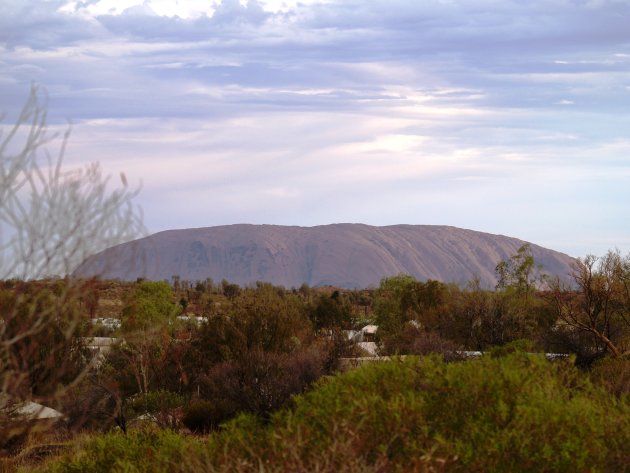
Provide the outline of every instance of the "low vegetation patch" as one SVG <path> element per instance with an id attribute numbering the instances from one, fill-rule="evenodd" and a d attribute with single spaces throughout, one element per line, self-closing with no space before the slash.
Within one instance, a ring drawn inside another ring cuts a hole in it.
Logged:
<path id="1" fill-rule="evenodd" d="M 46 465 L 43 471 L 60 472 L 93 471 L 349 471 L 463 471 L 467 472 L 572 471 L 630 471 L 630 404 L 627 396 L 619 396 L 591 383 L 588 376 L 566 361 L 549 362 L 542 356 L 516 352 L 501 356 L 448 364 L 438 357 L 410 358 L 366 366 L 345 374 L 320 380 L 313 390 L 294 399 L 293 406 L 277 412 L 265 423 L 252 414 L 243 414 L 206 438 L 183 436 L 167 430 L 110 434 L 87 438 L 71 453 Z"/>

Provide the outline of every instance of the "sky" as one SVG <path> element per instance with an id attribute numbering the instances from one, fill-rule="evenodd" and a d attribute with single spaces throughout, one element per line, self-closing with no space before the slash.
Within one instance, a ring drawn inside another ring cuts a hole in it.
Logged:
<path id="1" fill-rule="evenodd" d="M 14 121 L 34 82 L 47 91 L 50 128 L 62 131 L 73 126 L 64 162 L 69 168 L 96 161 L 112 176 L 124 171 L 130 184 L 142 186 L 138 199 L 148 231 L 242 223 L 304 225 L 352 222 L 375 225 L 426 224 L 449 225 L 512 236 L 576 256 L 600 255 L 614 248 L 630 253 L 630 0 L 355 0 L 341 1 L 248 0 L 128 0 L 0 0 L 0 105 L 5 125 Z"/>

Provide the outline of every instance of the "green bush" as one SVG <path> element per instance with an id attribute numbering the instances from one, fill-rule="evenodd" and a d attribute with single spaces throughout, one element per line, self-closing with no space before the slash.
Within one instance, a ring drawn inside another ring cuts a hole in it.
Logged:
<path id="1" fill-rule="evenodd" d="M 605 358 L 596 362 L 591 368 L 590 377 L 594 384 L 601 386 L 614 395 L 618 397 L 625 396 L 630 399 L 630 358 L 624 357 L 618 358 Z"/>
<path id="2" fill-rule="evenodd" d="M 563 363 L 550 363 L 542 357 L 519 353 L 499 359 L 487 359 L 456 365 L 424 364 L 423 376 L 426 383 L 424 409 L 430 437 L 436 440 L 440 451 L 456 456 L 464 471 L 583 471 L 603 469 L 614 446 L 604 439 L 621 436 L 630 439 L 621 422 L 613 420 L 603 421 L 616 410 L 613 402 L 606 396 L 592 388 L 573 367 Z M 619 413 L 617 419 L 628 419 L 629 412 L 627 404 Z"/>
<path id="3" fill-rule="evenodd" d="M 626 447 L 630 439 L 630 406 L 591 386 L 587 378 L 568 363 L 547 361 L 542 355 L 529 355 L 520 352 L 498 358 L 486 357 L 461 363 L 446 363 L 435 357 L 375 364 L 323 382 L 315 390 L 295 399 L 295 408 L 275 415 L 265 437 L 258 435 L 243 445 L 240 425 L 228 426 L 226 432 L 211 439 L 217 461 L 223 464 L 231 458 L 246 458 L 275 466 L 270 470 L 281 471 L 289 451 L 292 459 L 298 458 L 302 467 L 317 469 L 324 463 L 336 465 L 333 457 L 325 459 L 326 452 L 339 454 L 339 448 L 364 464 L 402 471 L 445 468 L 452 471 L 626 471 L 630 460 Z"/>
<path id="4" fill-rule="evenodd" d="M 181 406 L 185 403 L 183 396 L 169 391 L 161 390 L 147 392 L 145 393 L 140 393 L 134 396 L 129 403 L 129 407 L 135 415 L 163 413 Z"/>
<path id="5" fill-rule="evenodd" d="M 505 356 L 510 354 L 517 353 L 536 352 L 538 351 L 532 341 L 525 339 L 519 339 L 502 345 L 498 345 L 493 347 L 488 350 L 488 355 L 493 358 L 497 358 Z"/>
<path id="6" fill-rule="evenodd" d="M 589 377 L 565 361 L 549 362 L 542 356 L 517 352 L 496 358 L 490 356 L 459 363 L 446 363 L 439 357 L 412 358 L 372 364 L 342 375 L 320 380 L 312 391 L 295 398 L 292 408 L 276 412 L 267 423 L 252 415 L 241 415 L 210 436 L 205 444 L 170 433 L 134 434 L 128 438 L 112 435 L 93 440 L 68 459 L 58 461 L 50 467 L 51 471 L 125 471 L 298 471 L 345 472 L 396 471 L 525 472 L 630 471 L 630 407 L 627 397 L 617 397 L 591 384 Z M 153 467 L 158 456 L 165 466 Z"/>
<path id="7" fill-rule="evenodd" d="M 151 472 L 156 473 L 182 471 L 190 471 L 195 469 L 190 462 L 190 458 L 198 458 L 202 457 L 201 443 L 192 439 L 188 439 L 169 430 L 148 429 L 131 432 L 127 435 L 117 432 L 89 438 L 83 442 L 79 442 L 74 453 L 49 465 L 46 471 L 53 472 L 80 472 L 103 473 L 115 472 L 136 473 Z"/>

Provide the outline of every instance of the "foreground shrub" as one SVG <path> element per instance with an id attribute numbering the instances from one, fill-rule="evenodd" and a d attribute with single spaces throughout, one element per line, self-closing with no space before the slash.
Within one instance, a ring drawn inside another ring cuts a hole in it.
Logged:
<path id="1" fill-rule="evenodd" d="M 549 363 L 542 356 L 513 353 L 498 358 L 486 357 L 459 363 L 446 363 L 439 357 L 414 358 L 374 364 L 319 382 L 315 389 L 294 399 L 293 407 L 276 413 L 266 423 L 251 414 L 239 416 L 221 431 L 211 435 L 203 448 L 199 443 L 168 432 L 143 437 L 136 433 L 126 447 L 122 436 L 111 436 L 88 443 L 72 457 L 53 464 L 49 471 L 252 471 L 387 472 L 394 471 L 529 472 L 630 471 L 630 407 L 626 397 L 618 398 L 590 383 L 589 378 L 565 361 Z M 116 446 L 114 455 L 105 446 L 108 441 Z"/>
<path id="2" fill-rule="evenodd" d="M 127 436 L 118 431 L 96 437 L 91 437 L 77 443 L 75 452 L 65 458 L 49 465 L 48 472 L 87 472 L 98 473 L 121 472 L 129 473 L 187 471 L 184 467 L 189 464 L 188 459 L 202 457 L 201 443 L 192 439 L 188 439 L 169 430 L 148 429 L 129 432 Z"/>
<path id="3" fill-rule="evenodd" d="M 479 471 L 627 471 L 630 460 L 627 447 L 630 437 L 630 408 L 627 402 L 617 400 L 602 390 L 593 387 L 585 376 L 566 362 L 549 363 L 543 356 L 514 353 L 498 358 L 487 357 L 462 363 L 446 363 L 435 357 L 375 364 L 332 379 L 296 400 L 294 409 L 276 414 L 269 428 L 252 429 L 250 420 L 246 433 L 241 420 L 210 440 L 215 465 L 223 465 L 228 471 L 236 458 L 249 464 L 253 470 L 260 464 L 269 465 L 268 471 L 281 471 L 287 467 L 329 471 L 343 469 L 345 460 L 352 458 L 383 471 Z"/>
<path id="4" fill-rule="evenodd" d="M 595 363 L 591 368 L 590 376 L 594 384 L 601 386 L 614 395 L 619 397 L 624 396 L 630 397 L 630 358 L 605 358 Z"/>

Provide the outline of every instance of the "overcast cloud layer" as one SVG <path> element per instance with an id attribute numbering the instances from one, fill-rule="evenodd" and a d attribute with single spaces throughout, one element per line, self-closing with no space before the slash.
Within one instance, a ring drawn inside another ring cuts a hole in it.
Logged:
<path id="1" fill-rule="evenodd" d="M 45 1 L 3 0 L 0 4 L 0 105 L 9 124 L 26 98 L 32 80 L 48 90 L 51 126 L 63 128 L 69 119 L 74 123 L 67 156 L 68 165 L 97 160 L 110 173 L 125 171 L 130 181 L 144 183 L 139 199 L 150 231 L 246 222 L 303 225 L 349 222 L 375 224 L 445 224 L 519 237 L 579 257 L 617 247 L 626 254 L 630 246 L 630 2 L 599 0 L 470 0 L 281 2 L 198 1 Z"/>

